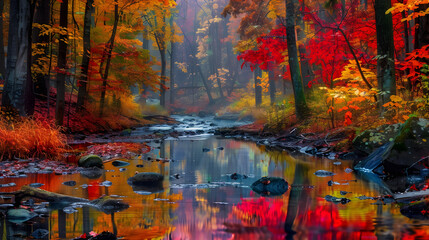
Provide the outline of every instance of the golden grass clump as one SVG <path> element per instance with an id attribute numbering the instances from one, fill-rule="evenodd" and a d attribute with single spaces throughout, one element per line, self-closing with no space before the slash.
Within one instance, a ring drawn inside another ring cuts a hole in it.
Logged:
<path id="1" fill-rule="evenodd" d="M 28 119 L 11 123 L 9 123 L 0 117 L 0 160 L 4 160 L 13 159 L 14 157 L 21 158 L 36 158 L 56 160 L 60 159 L 66 147 L 66 137 L 62 134 L 58 128 L 46 122 L 39 121 Z"/>

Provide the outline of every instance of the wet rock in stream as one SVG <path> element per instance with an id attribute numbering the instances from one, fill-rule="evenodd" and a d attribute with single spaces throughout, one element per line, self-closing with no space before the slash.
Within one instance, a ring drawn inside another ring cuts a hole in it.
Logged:
<path id="1" fill-rule="evenodd" d="M 130 165 L 130 163 L 128 162 L 123 161 L 119 160 L 116 160 L 112 162 L 112 165 L 116 167 L 124 167 Z"/>
<path id="2" fill-rule="evenodd" d="M 14 223 L 18 223 L 19 224 L 29 220 L 38 215 L 25 209 L 19 208 L 17 209 L 9 209 L 7 212 L 7 220 Z"/>
<path id="3" fill-rule="evenodd" d="M 163 184 L 164 176 L 158 173 L 146 172 L 141 172 L 143 173 L 138 173 L 134 176 L 129 178 L 127 181 L 129 185 L 133 188 L 133 191 L 139 194 L 146 195 L 163 191 Z"/>
<path id="4" fill-rule="evenodd" d="M 345 198 L 338 198 L 330 195 L 326 195 L 325 198 L 326 201 L 336 203 L 346 204 L 350 202 L 352 200 Z"/>
<path id="5" fill-rule="evenodd" d="M 329 171 L 323 170 L 319 170 L 314 173 L 314 174 L 319 177 L 326 177 L 335 175 L 335 173 Z"/>
<path id="6" fill-rule="evenodd" d="M 64 184 L 62 185 L 70 186 L 71 187 L 76 186 L 76 181 L 67 181 L 62 183 Z"/>
<path id="7" fill-rule="evenodd" d="M 92 155 L 87 155 L 80 158 L 78 162 L 78 166 L 86 168 L 90 168 L 94 167 L 103 168 L 103 160 L 99 156 L 91 154 Z"/>
<path id="8" fill-rule="evenodd" d="M 39 183 L 32 183 L 28 185 L 31 187 L 38 188 L 44 185 L 45 184 Z"/>
<path id="9" fill-rule="evenodd" d="M 279 196 L 284 194 L 288 189 L 288 184 L 283 178 L 273 177 L 262 177 L 262 178 L 258 180 L 251 185 L 251 189 L 255 192 L 263 196 Z"/>
<path id="10" fill-rule="evenodd" d="M 81 170 L 80 173 L 83 177 L 85 177 L 89 179 L 97 179 L 101 177 L 103 175 L 104 171 L 104 170 L 97 167 L 92 167 L 94 168 L 86 168 Z"/>

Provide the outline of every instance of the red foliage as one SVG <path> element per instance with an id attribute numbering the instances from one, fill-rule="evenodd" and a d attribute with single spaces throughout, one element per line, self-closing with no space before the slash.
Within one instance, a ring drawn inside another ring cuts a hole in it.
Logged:
<path id="1" fill-rule="evenodd" d="M 130 158 L 133 156 L 146 153 L 150 151 L 150 147 L 145 144 L 133 143 L 109 143 L 105 144 L 95 145 L 88 147 L 88 152 L 87 150 L 86 154 L 94 154 L 98 155 L 102 157 L 113 157 L 120 156 L 123 158 Z"/>

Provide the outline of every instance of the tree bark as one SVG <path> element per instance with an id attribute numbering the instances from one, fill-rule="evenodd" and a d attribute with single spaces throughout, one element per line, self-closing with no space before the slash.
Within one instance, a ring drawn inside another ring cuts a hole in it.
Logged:
<path id="1" fill-rule="evenodd" d="M 427 13 L 427 15 L 419 17 L 415 19 L 415 27 L 416 25 L 415 32 L 415 39 L 414 44 L 416 49 L 422 48 L 424 46 L 429 44 L 429 16 Z M 415 10 L 417 11 L 423 11 L 429 8 L 429 4 L 421 4 L 423 5 L 419 5 L 419 8 Z"/>
<path id="2" fill-rule="evenodd" d="M 4 45 L 3 22 L 3 18 L 4 4 L 4 0 L 0 0 L 0 70 L 1 78 L 5 79 L 6 75 L 5 58 Z"/>
<path id="3" fill-rule="evenodd" d="M 260 86 L 261 82 L 260 78 L 262 77 L 262 70 L 258 67 L 257 66 L 254 70 L 254 75 L 255 93 L 255 106 L 260 106 L 262 103 L 262 87 Z"/>
<path id="4" fill-rule="evenodd" d="M 166 96 L 165 92 L 166 83 L 165 78 L 166 80 L 166 53 L 165 44 L 163 44 L 163 48 L 162 49 L 160 48 L 159 50 L 161 58 L 161 71 L 160 78 L 161 76 L 160 89 L 160 104 L 162 107 L 166 107 Z"/>
<path id="5" fill-rule="evenodd" d="M 269 70 L 269 88 L 270 100 L 270 104 L 273 105 L 275 104 L 276 96 L 275 97 L 276 91 L 276 85 L 275 87 L 276 79 L 276 74 L 275 70 Z"/>
<path id="6" fill-rule="evenodd" d="M 103 81 L 102 85 L 102 89 L 100 100 L 100 110 L 99 115 L 102 116 L 103 114 L 104 107 L 105 103 L 105 99 L 107 84 L 107 80 L 109 73 L 110 66 L 113 49 L 119 20 L 119 13 L 118 0 L 114 0 L 115 8 L 114 23 L 110 39 L 109 40 L 106 44 L 106 48 L 104 54 L 103 59 L 107 57 L 106 64 L 104 70 L 104 74 L 102 69 L 104 60 L 100 65 L 100 74 L 102 77 Z"/>
<path id="7" fill-rule="evenodd" d="M 35 11 L 34 22 L 43 25 L 50 25 L 50 5 L 51 5 L 49 0 L 39 0 L 36 6 Z M 37 98 L 48 101 L 48 87 L 47 81 L 49 81 L 49 74 L 37 73 L 34 77 L 34 90 Z M 40 33 L 40 29 L 35 28 L 33 32 L 33 42 L 38 44 L 38 48 L 42 50 L 43 54 L 39 54 L 34 56 L 32 60 L 32 64 L 37 63 L 39 58 L 47 56 L 49 53 L 49 45 L 50 39 L 49 35 L 45 35 L 41 36 Z"/>
<path id="8" fill-rule="evenodd" d="M 378 87 L 382 94 L 380 96 L 380 106 L 390 101 L 390 96 L 391 96 L 396 94 L 396 88 L 394 58 L 393 26 L 392 19 L 392 14 L 384 14 L 391 6 L 391 2 L 383 0 L 375 0 L 374 5 L 376 22 L 377 42 L 377 73 Z"/>
<path id="9" fill-rule="evenodd" d="M 175 30 L 174 29 L 174 15 L 172 12 L 170 19 L 170 26 L 172 30 L 172 36 L 170 42 L 170 105 L 174 104 L 175 96 L 175 78 L 174 80 L 175 72 L 175 45 L 176 45 L 174 41 Z"/>
<path id="10" fill-rule="evenodd" d="M 33 85 L 31 73 L 31 44 L 32 42 L 31 33 L 33 6 L 29 0 L 16 0 L 10 2 L 10 21 L 9 28 L 8 51 L 7 66 L 4 92 L 2 98 L 2 104 L 5 106 L 10 106 L 18 110 L 19 114 L 22 116 L 32 115 L 34 110 L 34 100 Z"/>
<path id="11" fill-rule="evenodd" d="M 58 62 L 57 66 L 58 70 L 57 77 L 57 85 L 56 108 L 55 115 L 56 123 L 59 127 L 63 125 L 65 105 L 65 88 L 66 68 L 67 60 L 68 34 L 61 34 L 60 37 L 58 53 Z M 68 24 L 68 0 L 62 0 L 60 8 L 60 27 L 67 30 Z"/>
<path id="12" fill-rule="evenodd" d="M 300 66 L 296 42 L 295 25 L 295 15 L 294 4 L 293 0 L 285 0 L 286 8 L 286 24 L 287 44 L 289 59 L 289 65 L 291 76 L 294 93 L 295 101 L 295 109 L 296 115 L 298 119 L 302 119 L 306 118 L 309 112 L 304 93 Z"/>
<path id="13" fill-rule="evenodd" d="M 90 42 L 91 38 L 91 16 L 93 9 L 94 0 L 87 0 L 85 8 L 84 22 L 83 45 L 83 54 L 81 68 L 81 74 L 78 82 L 79 90 L 78 89 L 77 108 L 82 109 L 85 103 L 88 94 L 87 92 L 88 74 L 89 65 L 91 53 L 91 46 Z"/>

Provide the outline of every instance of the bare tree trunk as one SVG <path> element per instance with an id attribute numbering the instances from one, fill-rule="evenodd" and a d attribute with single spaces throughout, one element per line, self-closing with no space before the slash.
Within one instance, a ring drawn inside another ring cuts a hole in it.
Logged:
<path id="1" fill-rule="evenodd" d="M 50 25 L 50 5 L 51 5 L 49 0 L 39 0 L 36 6 L 35 13 L 34 22 L 43 25 Z M 49 35 L 45 35 L 41 36 L 40 33 L 40 29 L 35 28 L 33 32 L 33 42 L 39 45 L 38 47 L 43 54 L 39 54 L 34 56 L 32 60 L 32 64 L 37 63 L 39 58 L 46 57 L 49 53 L 49 47 L 48 45 L 50 41 Z M 49 81 L 49 74 L 37 73 L 34 78 L 34 90 L 37 98 L 42 99 L 46 99 L 48 102 L 48 94 L 47 81 Z"/>
<path id="2" fill-rule="evenodd" d="M 258 67 L 254 69 L 254 75 L 255 93 L 255 104 L 256 106 L 260 106 L 262 103 L 262 87 L 260 86 L 261 82 L 260 78 L 262 77 L 262 70 Z"/>
<path id="3" fill-rule="evenodd" d="M 1 78 L 5 79 L 6 75 L 5 60 L 4 44 L 3 23 L 3 18 L 4 4 L 4 0 L 0 0 L 0 70 Z"/>
<path id="4" fill-rule="evenodd" d="M 174 77 L 175 73 L 175 47 L 176 45 L 174 41 L 173 40 L 175 34 L 174 25 L 174 15 L 172 12 L 170 19 L 170 26 L 172 30 L 172 38 L 170 41 L 170 86 L 170 105 L 174 104 L 175 96 L 175 81 Z"/>
<path id="5" fill-rule="evenodd" d="M 66 71 L 67 57 L 68 37 L 67 33 L 65 34 L 61 34 L 60 37 L 58 53 L 58 60 L 57 87 L 56 106 L 55 117 L 57 125 L 62 126 L 64 121 L 65 99 L 65 85 Z M 68 22 L 68 0 L 62 0 L 60 11 L 60 27 L 67 30 Z"/>
<path id="6" fill-rule="evenodd" d="M 415 26 L 416 24 L 415 33 L 415 40 L 414 45 L 415 45 L 414 49 L 418 49 L 423 47 L 424 46 L 429 44 L 429 14 L 424 15 L 426 16 L 422 16 L 415 19 Z M 417 11 L 424 11 L 429 8 L 429 4 L 421 4 L 418 9 L 414 10 Z"/>
<path id="7" fill-rule="evenodd" d="M 270 100 L 270 104 L 273 105 L 275 104 L 276 96 L 275 97 L 276 91 L 276 84 L 275 86 L 276 80 L 276 75 L 275 70 L 269 70 L 269 88 Z"/>
<path id="8" fill-rule="evenodd" d="M 117 28 L 119 20 L 119 13 L 118 0 L 114 0 L 115 6 L 115 10 L 114 23 L 111 36 L 109 40 L 106 44 L 106 48 L 105 50 L 103 59 L 107 56 L 106 65 L 103 73 L 102 69 L 104 60 L 100 65 L 100 74 L 102 77 L 103 81 L 102 86 L 102 90 L 100 100 L 100 116 L 102 116 L 105 102 L 105 98 L 107 85 L 107 79 L 109 74 L 109 70 L 111 61 L 112 54 L 114 46 L 115 38 L 117 30 Z"/>
<path id="9" fill-rule="evenodd" d="M 298 119 L 303 119 L 309 114 L 309 110 L 305 98 L 303 86 L 300 66 L 296 42 L 295 25 L 295 15 L 294 4 L 293 0 L 285 0 L 286 6 L 286 25 L 287 43 L 289 59 L 289 65 L 294 93 L 295 101 L 295 111 Z"/>
<path id="10" fill-rule="evenodd" d="M 81 74 L 78 83 L 79 88 L 78 93 L 77 104 L 77 108 L 80 109 L 84 106 L 87 95 L 87 82 L 89 81 L 88 76 L 88 72 L 91 53 L 91 46 L 90 42 L 91 36 L 91 15 L 93 10 L 93 6 L 94 0 L 87 0 L 85 8 L 84 22 L 83 49 L 83 54 L 81 68 Z"/>
<path id="11" fill-rule="evenodd" d="M 374 5 L 376 22 L 377 40 L 377 55 L 380 56 L 377 60 L 377 70 L 378 88 L 382 93 L 380 96 L 380 106 L 390 101 L 390 96 L 396 95 L 395 64 L 394 66 L 395 61 L 394 50 L 395 52 L 393 37 L 393 31 L 392 14 L 384 14 L 391 6 L 391 2 L 383 0 L 375 0 Z"/>
<path id="12" fill-rule="evenodd" d="M 23 116 L 32 115 L 34 110 L 34 101 L 33 84 L 31 76 L 31 45 L 32 39 L 31 37 L 32 15 L 34 8 L 34 4 L 27 0 L 16 0 L 10 2 L 10 20 L 9 29 L 8 52 L 6 79 L 5 83 L 4 92 L 2 98 L 2 104 L 6 106 L 11 106 L 18 110 L 19 114 Z"/>
<path id="13" fill-rule="evenodd" d="M 163 44 L 163 48 L 162 49 L 160 48 L 159 50 L 161 58 L 161 73 L 160 78 L 161 76 L 160 91 L 160 104 L 162 107 L 166 107 L 166 97 L 165 92 L 166 83 L 165 78 L 166 80 L 166 53 L 165 44 Z"/>

